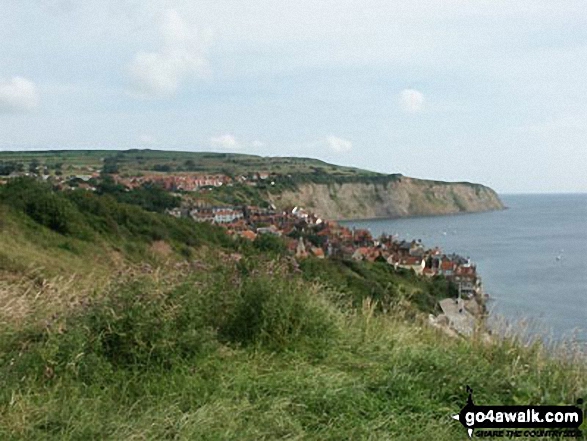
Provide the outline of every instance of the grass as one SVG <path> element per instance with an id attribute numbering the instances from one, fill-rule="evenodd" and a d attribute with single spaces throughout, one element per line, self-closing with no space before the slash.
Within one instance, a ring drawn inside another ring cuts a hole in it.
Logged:
<path id="1" fill-rule="evenodd" d="M 103 166 L 103 158 L 115 158 L 121 172 L 126 173 L 152 172 L 155 165 L 167 165 L 173 170 L 186 170 L 186 161 L 191 161 L 189 171 L 200 173 L 216 173 L 243 174 L 276 170 L 281 174 L 298 174 L 307 175 L 314 174 L 317 170 L 322 173 L 343 176 L 359 175 L 372 176 L 378 175 L 377 173 L 355 168 L 328 164 L 322 161 L 310 158 L 282 157 L 265 157 L 250 155 L 226 153 L 143 150 L 132 150 L 120 151 L 106 150 L 72 151 L 64 150 L 60 151 L 14 152 L 0 152 L 0 161 L 9 162 L 19 162 L 27 165 L 34 160 L 51 168 L 57 163 L 61 164 L 61 169 L 67 171 L 80 171 L 87 167 L 92 167 L 98 169 Z"/>
<path id="2" fill-rule="evenodd" d="M 528 346 L 512 338 L 488 344 L 481 339 L 451 339 L 431 329 L 406 305 L 386 314 L 377 313 L 375 302 L 365 301 L 360 309 L 340 303 L 338 293 L 318 284 L 287 276 L 287 263 L 262 262 L 244 276 L 241 264 L 216 261 L 209 272 L 167 272 L 167 276 L 126 274 L 95 302 L 83 303 L 55 319 L 50 325 L 30 324 L 3 328 L 0 376 L 0 438 L 5 439 L 206 439 L 212 440 L 307 439 L 462 439 L 464 429 L 449 417 L 465 404 L 465 385 L 473 387 L 478 404 L 567 404 L 587 394 L 586 365 L 578 359 L 554 355 L 537 342 Z"/>
<path id="3" fill-rule="evenodd" d="M 217 231 L 161 219 L 110 201 L 91 200 L 92 214 L 75 207 L 70 208 L 91 233 L 78 238 L 75 228 L 66 233 L 55 232 L 22 212 L 0 203 L 0 440 L 155 439 L 250 440 L 294 439 L 337 440 L 443 440 L 466 439 L 464 429 L 450 417 L 465 405 L 467 384 L 474 389 L 477 404 L 569 404 L 587 396 L 587 366 L 576 351 L 563 346 L 548 349 L 539 340 L 530 343 L 514 336 L 489 342 L 479 336 L 469 339 L 451 338 L 427 325 L 425 314 L 446 291 L 441 280 L 424 281 L 409 273 L 395 272 L 385 265 L 307 260 L 299 266 L 281 252 L 261 252 L 258 246 L 226 242 Z M 131 217 L 148 220 L 147 226 Z"/>

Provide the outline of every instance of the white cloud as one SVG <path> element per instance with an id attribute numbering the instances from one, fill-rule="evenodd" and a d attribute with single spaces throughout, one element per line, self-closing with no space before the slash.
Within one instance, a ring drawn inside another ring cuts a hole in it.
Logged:
<path id="1" fill-rule="evenodd" d="M 0 112 L 10 113 L 17 112 L 28 112 L 37 108 L 39 104 L 39 96 L 35 84 L 31 81 L 21 77 L 14 77 L 9 80 L 0 80 Z"/>
<path id="2" fill-rule="evenodd" d="M 146 99 L 160 99 L 172 97 L 176 93 L 183 82 L 192 77 L 204 76 L 208 69 L 208 64 L 205 54 L 208 44 L 205 38 L 198 34 L 193 27 L 189 26 L 173 8 L 165 11 L 159 31 L 159 37 L 162 41 L 161 48 L 157 51 L 139 51 L 127 68 L 127 70 L 131 83 L 130 95 L 137 98 Z"/>
<path id="3" fill-rule="evenodd" d="M 333 150 L 332 151 L 341 153 L 350 151 L 352 148 L 352 142 L 348 140 L 331 135 L 326 138 L 326 143 L 329 149 Z"/>
<path id="4" fill-rule="evenodd" d="M 233 135 L 226 134 L 221 136 L 211 138 L 210 141 L 211 146 L 217 148 L 228 150 L 236 150 L 242 147 L 240 143 L 236 139 Z"/>
<path id="5" fill-rule="evenodd" d="M 403 110 L 409 113 L 417 113 L 422 110 L 424 102 L 424 95 L 420 91 L 413 89 L 404 89 L 400 94 L 400 99 L 399 97 L 400 104 Z"/>
<path id="6" fill-rule="evenodd" d="M 260 148 L 265 146 L 265 143 L 261 141 L 257 140 L 254 140 L 251 144 L 252 147 L 256 148 Z"/>

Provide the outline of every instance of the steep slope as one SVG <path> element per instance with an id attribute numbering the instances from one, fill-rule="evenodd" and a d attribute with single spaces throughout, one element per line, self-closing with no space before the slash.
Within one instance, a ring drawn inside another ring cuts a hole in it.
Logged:
<path id="1" fill-rule="evenodd" d="M 346 219 L 432 215 L 499 210 L 505 208 L 495 191 L 480 184 L 462 183 L 450 183 L 401 177 L 382 183 L 378 182 L 308 183 L 299 184 L 297 190 L 287 190 L 272 197 L 272 202 L 279 207 L 291 205 L 300 205 L 311 209 L 319 215 L 329 219 Z"/>
<path id="2" fill-rule="evenodd" d="M 539 340 L 531 345 L 515 339 L 452 338 L 426 325 L 430 302 L 446 293 L 442 278 L 419 277 L 381 262 L 361 262 L 311 258 L 298 262 L 263 245 L 232 240 L 219 228 L 146 211 L 89 191 L 56 192 L 33 180 L 22 180 L 0 187 L 0 440 L 145 439 L 270 440 L 411 439 L 455 440 L 467 437 L 462 426 L 449 418 L 466 404 L 466 385 L 474 389 L 476 401 L 495 405 L 568 404 L 586 396 L 587 369 L 582 358 L 573 358 L 570 344 L 551 354 Z"/>

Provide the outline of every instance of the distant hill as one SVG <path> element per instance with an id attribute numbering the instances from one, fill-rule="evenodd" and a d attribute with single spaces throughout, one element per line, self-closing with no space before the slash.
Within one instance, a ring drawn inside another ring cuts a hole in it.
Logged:
<path id="1" fill-rule="evenodd" d="M 49 174 L 58 173 L 68 175 L 85 174 L 102 170 L 125 176 L 131 176 L 149 173 L 170 174 L 185 173 L 224 174 L 234 179 L 258 173 L 267 174 L 267 179 L 261 180 L 252 187 L 250 183 L 237 182 L 229 187 L 216 189 L 210 199 L 218 203 L 257 203 L 267 201 L 281 208 L 292 205 L 299 205 L 309 208 L 323 217 L 335 219 L 393 217 L 446 214 L 504 209 L 503 204 L 493 190 L 483 185 L 465 182 L 446 182 L 416 179 L 397 174 L 388 175 L 361 169 L 330 164 L 316 159 L 292 157 L 266 157 L 229 153 L 193 152 L 142 150 L 112 151 L 106 150 L 69 151 L 15 152 L 0 152 L 0 169 L 10 170 L 10 164 L 20 164 L 21 169 L 42 168 Z"/>
<path id="2" fill-rule="evenodd" d="M 61 164 L 65 168 L 76 169 L 82 167 L 91 167 L 98 168 L 102 166 L 106 158 L 116 161 L 119 165 L 121 172 L 143 172 L 168 167 L 170 171 L 195 171 L 205 173 L 216 173 L 223 172 L 234 175 L 264 171 L 268 171 L 282 174 L 311 174 L 322 173 L 334 176 L 376 176 L 381 174 L 357 168 L 329 164 L 323 161 L 311 158 L 287 157 L 265 157 L 252 155 L 229 153 L 199 152 L 168 151 L 152 150 L 147 149 L 141 150 L 133 149 L 124 151 L 106 150 L 67 150 L 12 152 L 0 152 L 0 160 L 5 162 L 14 161 L 28 164 L 33 161 L 48 165 Z"/>

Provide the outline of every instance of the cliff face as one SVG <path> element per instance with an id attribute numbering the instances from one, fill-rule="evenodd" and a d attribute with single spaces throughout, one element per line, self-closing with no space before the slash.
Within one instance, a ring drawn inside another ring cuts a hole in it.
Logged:
<path id="1" fill-rule="evenodd" d="M 322 184 L 314 183 L 299 184 L 298 191 L 286 191 L 278 195 L 273 195 L 272 202 L 279 208 L 296 205 L 310 209 L 324 218 L 340 220 L 347 219 L 387 218 L 426 215 L 434 215 L 499 210 L 505 208 L 493 189 L 477 184 L 463 183 L 447 183 L 403 177 L 384 183 L 371 183 L 367 182 Z"/>

